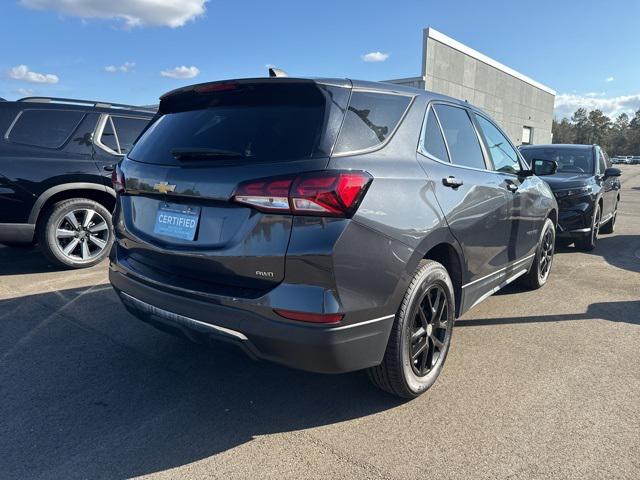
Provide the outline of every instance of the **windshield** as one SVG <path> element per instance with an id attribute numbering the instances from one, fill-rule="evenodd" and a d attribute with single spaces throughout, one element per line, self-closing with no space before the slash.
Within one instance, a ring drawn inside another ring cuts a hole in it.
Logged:
<path id="1" fill-rule="evenodd" d="M 579 149 L 575 148 L 523 148 L 521 152 L 530 165 L 534 159 L 543 160 L 552 160 L 557 162 L 558 166 L 557 173 L 593 173 L 595 169 L 593 158 L 593 150 L 584 148 Z"/>
<path id="2" fill-rule="evenodd" d="M 240 161 L 276 162 L 310 158 L 328 154 L 320 148 L 327 122 L 328 112 L 332 107 L 327 107 L 328 89 L 319 88 L 314 84 L 241 85 L 233 90 L 204 95 L 193 94 L 173 101 L 175 108 L 158 119 L 139 140 L 129 155 L 131 159 L 150 163 L 173 164 L 181 160 L 190 161 L 234 158 Z"/>

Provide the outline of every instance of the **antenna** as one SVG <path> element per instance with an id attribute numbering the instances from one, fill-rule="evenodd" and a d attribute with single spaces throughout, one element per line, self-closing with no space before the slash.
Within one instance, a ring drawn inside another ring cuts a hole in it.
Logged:
<path id="1" fill-rule="evenodd" d="M 268 68 L 269 73 L 269 77 L 288 77 L 288 75 L 285 71 L 278 68 L 272 67 Z"/>

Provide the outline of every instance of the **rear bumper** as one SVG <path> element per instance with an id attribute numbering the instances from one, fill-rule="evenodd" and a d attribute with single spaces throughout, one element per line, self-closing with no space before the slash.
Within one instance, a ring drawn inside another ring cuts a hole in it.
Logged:
<path id="1" fill-rule="evenodd" d="M 378 364 L 382 361 L 394 316 L 390 315 L 350 324 L 335 326 L 322 326 L 277 319 L 267 298 L 251 302 L 236 298 L 229 298 L 222 302 L 210 301 L 192 297 L 182 292 L 169 291 L 150 284 L 112 263 L 109 272 L 110 281 L 127 309 L 138 318 L 161 329 L 177 331 L 192 339 L 201 338 L 225 341 L 235 344 L 251 357 L 271 361 L 298 369 L 321 373 L 342 373 L 367 368 Z M 350 316 L 346 313 L 345 320 Z"/>

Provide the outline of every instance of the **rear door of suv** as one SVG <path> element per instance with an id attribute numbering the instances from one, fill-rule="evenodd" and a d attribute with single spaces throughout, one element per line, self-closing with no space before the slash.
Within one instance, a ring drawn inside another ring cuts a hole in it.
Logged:
<path id="1" fill-rule="evenodd" d="M 489 170 L 487 155 L 468 109 L 457 105 L 435 102 L 428 109 L 420 147 L 421 161 L 425 162 L 425 169 L 433 182 L 437 199 L 452 232 L 462 247 L 466 263 L 467 276 L 464 287 L 465 309 L 476 303 L 485 293 L 503 281 L 501 272 L 508 263 L 509 227 L 511 214 L 510 207 L 510 194 L 501 178 Z"/>

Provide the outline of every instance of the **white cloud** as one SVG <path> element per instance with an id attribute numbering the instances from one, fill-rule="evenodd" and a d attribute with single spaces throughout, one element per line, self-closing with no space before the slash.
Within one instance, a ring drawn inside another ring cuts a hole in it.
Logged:
<path id="1" fill-rule="evenodd" d="M 606 92 L 589 92 L 584 95 L 587 97 L 602 97 L 606 95 Z"/>
<path id="2" fill-rule="evenodd" d="M 616 79 L 612 76 L 605 78 L 605 82 L 609 83 L 614 81 Z"/>
<path id="3" fill-rule="evenodd" d="M 33 96 L 35 94 L 34 90 L 25 88 L 18 88 L 16 91 L 20 96 L 25 97 Z"/>
<path id="4" fill-rule="evenodd" d="M 209 0 L 73 0 L 20 0 L 20 5 L 34 9 L 55 11 L 64 15 L 74 16 L 83 19 L 93 18 L 123 21 L 127 28 L 142 26 L 167 26 L 173 28 L 182 27 L 188 22 L 204 14 L 206 9 L 205 5 Z"/>
<path id="5" fill-rule="evenodd" d="M 111 65 L 109 65 L 105 67 L 104 68 L 105 71 L 111 73 L 115 73 L 119 72 L 126 73 L 130 72 L 135 68 L 136 64 L 135 62 L 126 62 L 119 66 Z"/>
<path id="6" fill-rule="evenodd" d="M 193 78 L 199 75 L 200 71 L 197 67 L 193 66 L 188 67 L 186 66 L 179 66 L 169 70 L 165 70 L 160 72 L 161 76 L 165 77 L 181 79 L 188 79 Z"/>
<path id="7" fill-rule="evenodd" d="M 383 62 L 388 59 L 389 55 L 390 54 L 379 52 L 381 51 L 374 51 L 376 52 L 371 52 L 363 55 L 362 54 L 361 59 L 366 62 Z"/>
<path id="8" fill-rule="evenodd" d="M 55 84 L 59 82 L 59 76 L 52 74 L 47 74 L 37 73 L 29 70 L 28 66 L 24 65 L 20 65 L 10 69 L 8 73 L 9 77 L 16 80 L 21 80 L 34 83 Z"/>
<path id="9" fill-rule="evenodd" d="M 583 96 L 574 94 L 561 94 L 556 97 L 555 104 L 555 116 L 559 118 L 570 117 L 579 108 L 584 108 L 588 110 L 598 109 L 610 117 L 613 118 L 622 113 L 633 115 L 635 111 L 640 110 L 640 94 L 614 97 L 608 97 L 601 96 L 597 97 L 586 95 Z"/>

